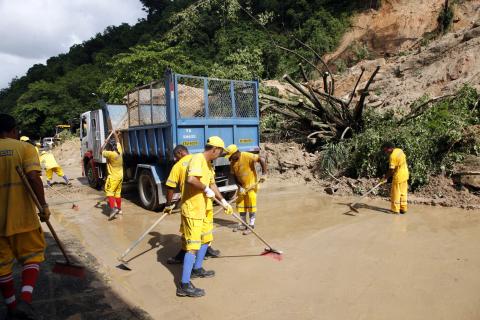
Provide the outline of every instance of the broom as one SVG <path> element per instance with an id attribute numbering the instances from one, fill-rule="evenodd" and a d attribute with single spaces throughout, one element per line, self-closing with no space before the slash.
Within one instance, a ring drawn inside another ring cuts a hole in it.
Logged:
<path id="1" fill-rule="evenodd" d="M 71 202 L 72 204 L 72 209 L 76 211 L 80 210 L 79 209 L 79 206 L 69 199 L 59 191 L 54 189 L 52 186 L 47 184 L 50 188 L 52 190 L 62 197 L 68 202 Z"/>
<path id="2" fill-rule="evenodd" d="M 371 189 L 357 198 L 357 200 L 349 205 L 350 209 L 355 212 L 357 213 L 359 212 L 355 206 L 356 205 L 362 200 L 375 190 L 385 183 L 387 181 L 383 181 L 383 180 L 381 181 Z"/>
<path id="3" fill-rule="evenodd" d="M 67 262 L 56 262 L 52 270 L 55 274 L 56 273 L 73 276 L 81 278 L 85 277 L 85 269 L 80 266 L 74 265 L 69 258 L 64 248 L 53 227 L 50 222 L 47 220 L 44 221 L 47 225 L 50 231 L 62 253 L 66 261 Z M 43 213 L 43 208 L 40 204 L 38 199 L 31 186 L 21 167 L 16 165 L 16 170 L 22 180 L 24 185 L 34 202 L 40 212 Z"/>

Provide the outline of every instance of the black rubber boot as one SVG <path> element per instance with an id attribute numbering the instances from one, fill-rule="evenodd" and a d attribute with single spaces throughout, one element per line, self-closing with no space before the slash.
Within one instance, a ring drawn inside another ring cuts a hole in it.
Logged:
<path id="1" fill-rule="evenodd" d="M 183 249 L 179 251 L 176 256 L 168 258 L 167 263 L 170 264 L 179 264 L 183 263 L 184 257 L 186 252 Z"/>
<path id="2" fill-rule="evenodd" d="M 191 274 L 191 278 L 209 278 L 214 277 L 215 273 L 215 271 L 211 270 L 205 270 L 204 268 L 200 268 L 198 269 L 193 269 Z"/>
<path id="3" fill-rule="evenodd" d="M 205 291 L 203 289 L 197 288 L 190 282 L 188 284 L 180 283 L 180 286 L 177 288 L 176 295 L 182 297 L 201 297 L 205 295 Z"/>
<path id="4" fill-rule="evenodd" d="M 408 212 L 406 211 L 400 210 L 400 214 L 405 214 Z"/>
<path id="5" fill-rule="evenodd" d="M 216 250 L 209 246 L 206 253 L 205 258 L 205 259 L 212 258 L 218 258 L 220 255 L 220 250 Z"/>

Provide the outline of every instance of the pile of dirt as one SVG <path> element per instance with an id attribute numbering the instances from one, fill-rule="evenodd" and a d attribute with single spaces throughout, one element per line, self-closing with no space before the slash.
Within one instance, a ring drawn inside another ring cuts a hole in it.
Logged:
<path id="1" fill-rule="evenodd" d="M 307 182 L 314 183 L 318 182 L 312 172 L 315 166 L 318 154 L 313 154 L 306 151 L 302 145 L 292 142 L 287 143 L 265 143 L 261 144 L 261 153 L 264 154 L 267 160 L 269 169 L 269 175 L 276 178 L 294 183 L 305 183 Z"/>
<path id="2" fill-rule="evenodd" d="M 60 162 L 62 166 L 72 166 L 81 165 L 80 144 L 80 138 L 73 138 L 75 139 L 68 140 L 62 143 L 61 145 L 54 147 L 53 151 L 54 157 L 55 155 L 56 160 Z"/>

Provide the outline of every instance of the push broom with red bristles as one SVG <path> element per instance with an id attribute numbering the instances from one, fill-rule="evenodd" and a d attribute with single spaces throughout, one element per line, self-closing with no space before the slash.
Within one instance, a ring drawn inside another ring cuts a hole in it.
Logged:
<path id="1" fill-rule="evenodd" d="M 249 230 L 261 241 L 267 246 L 264 250 L 264 252 L 260 255 L 269 255 L 273 254 L 275 255 L 277 260 L 281 260 L 281 257 L 280 257 L 283 253 L 283 251 L 275 249 L 268 243 L 252 228 L 236 214 L 232 213 L 233 216 Z M 225 206 L 219 200 L 214 197 L 213 200 L 219 205 L 223 208 L 225 209 Z"/>
<path id="2" fill-rule="evenodd" d="M 85 270 L 83 267 L 73 264 L 69 258 L 64 248 L 53 227 L 50 222 L 47 220 L 44 221 L 47 225 L 54 239 L 61 251 L 66 261 L 67 262 L 56 262 L 52 270 L 55 274 L 56 273 L 73 276 L 81 278 L 85 277 Z M 40 204 L 38 199 L 31 186 L 21 167 L 17 165 L 16 170 L 21 178 L 24 185 L 28 192 L 32 198 L 40 213 L 43 213 L 43 208 Z"/>

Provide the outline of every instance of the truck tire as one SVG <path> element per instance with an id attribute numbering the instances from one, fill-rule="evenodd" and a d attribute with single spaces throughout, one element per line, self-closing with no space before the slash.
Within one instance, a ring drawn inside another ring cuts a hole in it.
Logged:
<path id="1" fill-rule="evenodd" d="M 151 173 L 147 170 L 143 170 L 140 174 L 138 180 L 138 189 L 140 201 L 142 205 L 145 209 L 154 211 L 159 208 L 158 197 L 157 186 L 153 177 Z"/>
<path id="2" fill-rule="evenodd" d="M 101 185 L 101 181 L 98 177 L 98 174 L 95 174 L 95 167 L 94 162 L 91 158 L 85 167 L 86 171 L 85 173 L 89 184 L 92 188 L 99 190 L 99 189 Z"/>

